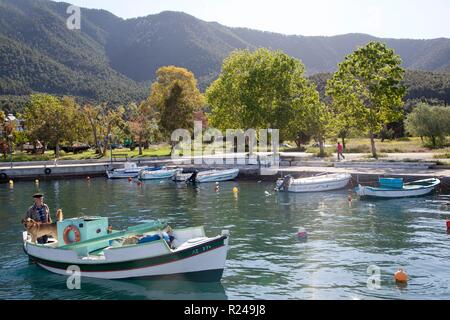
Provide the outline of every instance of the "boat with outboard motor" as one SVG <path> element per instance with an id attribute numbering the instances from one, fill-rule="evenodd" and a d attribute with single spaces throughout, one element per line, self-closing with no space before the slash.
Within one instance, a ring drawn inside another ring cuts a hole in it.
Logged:
<path id="1" fill-rule="evenodd" d="M 146 169 L 151 169 L 147 167 L 139 167 L 136 163 L 132 162 L 126 162 L 125 164 L 124 162 L 124 167 L 119 169 L 113 168 L 108 168 L 106 171 L 107 177 L 110 179 L 119 179 L 134 178 L 138 177 L 140 171 Z M 155 167 L 154 170 L 159 170 L 162 168 L 158 167 Z"/>
<path id="2" fill-rule="evenodd" d="M 178 172 L 174 175 L 173 180 L 177 182 L 205 183 L 212 182 L 217 182 L 228 181 L 236 179 L 239 174 L 240 170 L 236 168 L 237 169 L 218 170 L 196 171 L 192 173 L 186 173 Z"/>
<path id="3" fill-rule="evenodd" d="M 323 174 L 311 177 L 305 178 L 295 179 L 290 175 L 288 175 L 283 178 L 278 180 L 276 184 L 276 190 L 278 191 L 293 192 L 297 193 L 316 192 L 328 191 L 342 189 L 346 187 L 349 183 L 352 178 L 350 174 L 344 174 Z"/>
<path id="4" fill-rule="evenodd" d="M 359 185 L 355 190 L 357 194 L 361 197 L 389 198 L 416 197 L 426 195 L 434 191 L 437 186 L 441 183 L 439 179 L 436 178 L 426 179 L 405 183 L 402 178 L 379 178 L 379 186 L 375 187 Z"/>
<path id="5" fill-rule="evenodd" d="M 23 234 L 23 247 L 25 252 L 31 260 L 41 267 L 51 272 L 63 275 L 67 275 L 66 271 L 71 267 L 78 267 L 82 277 L 110 279 L 147 278 L 179 278 L 204 282 L 220 280 L 225 266 L 229 236 L 228 230 L 223 230 L 222 234 L 214 237 L 207 237 L 203 227 L 172 229 L 163 221 L 157 220 L 148 222 L 133 226 L 121 231 L 114 231 L 109 228 L 108 218 L 100 217 L 81 217 L 57 222 L 57 239 L 51 239 L 47 244 L 35 244 L 26 230 Z"/>
<path id="6" fill-rule="evenodd" d="M 163 167 L 157 170 L 156 170 L 152 168 L 146 169 L 141 170 L 138 175 L 139 180 L 160 180 L 169 179 L 173 177 L 177 172 L 181 172 L 183 170 L 178 168 L 172 169 L 170 169 Z"/>

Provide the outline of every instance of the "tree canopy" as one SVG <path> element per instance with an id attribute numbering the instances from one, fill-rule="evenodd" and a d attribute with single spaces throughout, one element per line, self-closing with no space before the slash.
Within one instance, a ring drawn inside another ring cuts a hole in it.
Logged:
<path id="1" fill-rule="evenodd" d="M 404 71 L 401 67 L 401 58 L 384 44 L 377 42 L 372 42 L 358 49 L 346 57 L 344 61 L 340 63 L 337 71 L 327 83 L 327 94 L 332 97 L 334 106 L 338 113 L 342 113 L 347 117 L 354 119 L 356 127 L 363 129 L 369 134 L 372 146 L 372 154 L 376 159 L 375 134 L 382 129 L 384 124 L 402 119 L 403 114 L 402 109 L 405 89 L 402 83 Z"/>

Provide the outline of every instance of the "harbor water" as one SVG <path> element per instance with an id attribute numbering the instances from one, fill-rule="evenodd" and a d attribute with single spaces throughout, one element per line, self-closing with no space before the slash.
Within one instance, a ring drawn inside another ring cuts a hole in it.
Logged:
<path id="1" fill-rule="evenodd" d="M 274 183 L 250 181 L 220 183 L 220 191 L 216 192 L 214 184 L 203 184 L 196 187 L 170 182 L 147 182 L 140 186 L 135 182 L 97 178 L 88 179 L 36 182 L 17 182 L 12 186 L 0 184 L 0 299 L 234 299 L 450 299 L 450 237 L 447 233 L 446 218 L 450 216 L 450 198 L 431 195 L 427 197 L 371 201 L 357 199 L 354 194 L 351 204 L 348 199 L 349 190 L 312 194 L 291 194 L 274 192 Z M 164 218 L 175 228 L 204 225 L 208 236 L 215 236 L 225 229 L 230 230 L 230 246 L 225 270 L 221 283 L 195 283 L 183 281 L 106 280 L 81 278 L 81 290 L 68 290 L 66 277 L 50 273 L 29 262 L 21 243 L 23 227 L 21 221 L 27 209 L 33 202 L 32 195 L 38 191 L 43 192 L 53 218 L 58 208 L 62 208 L 65 218 L 87 215 L 107 216 L 116 230 L 147 220 Z M 396 285 L 393 274 L 401 267 L 409 274 L 408 285 Z M 297 234 L 300 227 L 307 232 L 307 239 L 299 239 Z M 232 192 L 235 186 L 239 192 Z"/>

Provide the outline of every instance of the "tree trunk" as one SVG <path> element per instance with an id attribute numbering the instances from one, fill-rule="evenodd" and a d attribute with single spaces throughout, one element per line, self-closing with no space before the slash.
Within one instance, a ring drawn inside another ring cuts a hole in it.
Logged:
<path id="1" fill-rule="evenodd" d="M 376 147 L 375 142 L 375 136 L 373 132 L 370 132 L 371 148 L 373 157 L 376 159 L 378 159 Z"/>
<path id="2" fill-rule="evenodd" d="M 142 143 L 143 142 L 139 141 L 139 156 L 142 156 L 143 154 Z"/>
<path id="3" fill-rule="evenodd" d="M 319 149 L 320 147 L 319 157 L 323 158 L 324 156 L 325 158 L 325 154 L 324 143 L 323 139 L 319 139 Z"/>
<path id="4" fill-rule="evenodd" d="M 55 148 L 55 158 L 58 159 L 60 155 L 60 146 L 58 142 L 57 141 Z"/>
<path id="5" fill-rule="evenodd" d="M 342 137 L 342 140 L 343 150 L 346 150 L 346 142 L 345 137 Z"/>
<path id="6" fill-rule="evenodd" d="M 436 137 L 435 136 L 431 136 L 432 142 L 433 149 L 434 148 L 436 148 Z"/>

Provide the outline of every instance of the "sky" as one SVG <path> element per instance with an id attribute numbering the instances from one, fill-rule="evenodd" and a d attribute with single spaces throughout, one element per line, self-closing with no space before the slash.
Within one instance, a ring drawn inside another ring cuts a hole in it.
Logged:
<path id="1" fill-rule="evenodd" d="M 443 37 L 450 38 L 450 0 L 64 0 L 81 7 L 104 9 L 122 18 L 131 18 L 155 14 L 165 10 L 176 11 L 182 11 L 205 21 L 215 21 L 230 27 L 242 27 L 285 34 L 292 34 L 310 36 L 330 36 L 349 33 L 364 33 L 386 38 L 400 38 L 427 39 Z"/>

